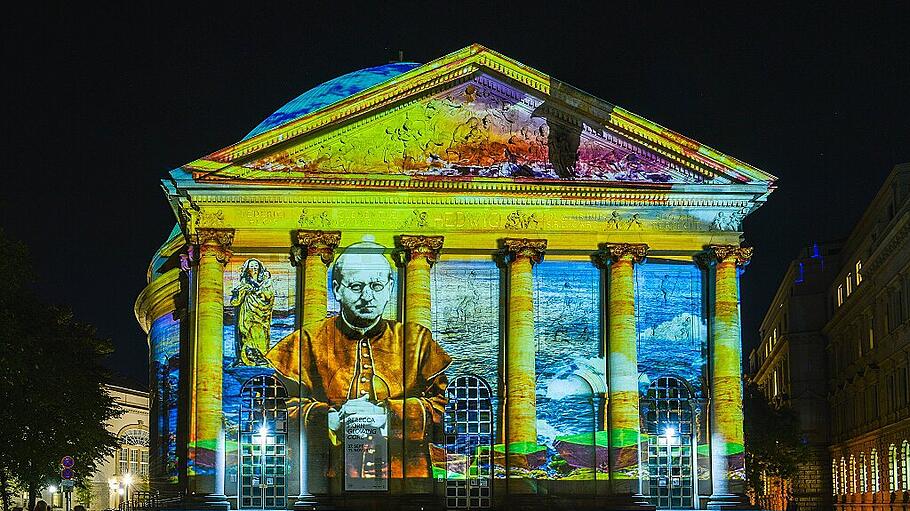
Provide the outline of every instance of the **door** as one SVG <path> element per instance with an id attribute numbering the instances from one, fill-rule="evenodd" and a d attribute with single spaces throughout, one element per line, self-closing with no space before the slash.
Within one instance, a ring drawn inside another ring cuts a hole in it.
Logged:
<path id="1" fill-rule="evenodd" d="M 445 410 L 446 502 L 446 507 L 450 509 L 479 509 L 491 507 L 492 445 L 492 426 L 493 416 L 490 386 L 481 378 L 474 376 L 462 376 L 455 379 L 447 388 L 448 401 Z"/>
<path id="2" fill-rule="evenodd" d="M 257 376 L 246 382 L 241 391 L 240 416 L 240 468 L 241 472 L 239 493 L 241 509 L 284 509 L 287 505 L 287 392 L 282 383 L 272 376 Z"/>
<path id="3" fill-rule="evenodd" d="M 683 380 L 673 377 L 660 377 L 649 386 L 645 407 L 646 431 L 648 435 L 648 450 L 649 502 L 659 508 L 692 508 L 694 503 L 695 481 L 693 442 L 694 411 L 689 387 Z"/>

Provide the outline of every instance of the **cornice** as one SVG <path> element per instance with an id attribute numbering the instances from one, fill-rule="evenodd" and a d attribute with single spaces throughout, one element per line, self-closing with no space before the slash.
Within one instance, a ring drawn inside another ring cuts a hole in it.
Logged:
<path id="1" fill-rule="evenodd" d="M 175 312 L 177 306 L 175 298 L 180 292 L 180 268 L 173 268 L 159 276 L 147 285 L 137 298 L 134 307 L 134 313 L 137 320 L 147 334 L 154 320 L 169 312 Z"/>
<path id="2" fill-rule="evenodd" d="M 286 124 L 218 151 L 185 166 L 202 179 L 217 179 L 215 173 L 228 169 L 232 163 L 248 161 L 266 151 L 284 147 L 306 135 L 346 121 L 353 121 L 423 94 L 454 81 L 463 80 L 485 70 L 507 78 L 587 117 L 607 130 L 627 138 L 633 143 L 653 152 L 688 171 L 709 179 L 720 176 L 732 181 L 763 183 L 766 189 L 775 181 L 775 177 L 643 118 L 583 92 L 503 55 L 479 45 L 472 45 L 409 71 Z"/>

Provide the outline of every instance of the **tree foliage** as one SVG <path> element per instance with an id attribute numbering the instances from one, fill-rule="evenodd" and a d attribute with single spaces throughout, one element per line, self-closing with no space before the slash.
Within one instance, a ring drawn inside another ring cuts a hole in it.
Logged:
<path id="1" fill-rule="evenodd" d="M 797 414 L 787 406 L 776 406 L 770 402 L 759 387 L 751 383 L 746 385 L 744 395 L 744 425 L 747 477 L 750 488 L 757 493 L 761 486 L 761 474 L 774 478 L 789 480 L 799 474 L 800 463 L 806 459 L 810 453 L 808 445 L 802 432 Z"/>
<path id="2" fill-rule="evenodd" d="M 4 418 L 0 423 L 0 489 L 4 495 L 4 507 L 9 505 L 8 494 L 15 486 L 29 492 L 29 508 L 33 507 L 37 492 L 49 485 L 60 483 L 60 461 L 65 454 L 75 457 L 77 482 L 86 483 L 95 471 L 96 461 L 112 453 L 118 444 L 116 436 L 106 429 L 106 423 L 122 413 L 102 385 L 107 376 L 101 362 L 111 350 L 110 343 L 97 337 L 92 327 L 77 320 L 68 310 L 43 303 L 32 290 L 33 276 L 28 264 L 28 253 L 21 244 L 11 241 L 0 230 L 0 347 L 0 415 Z"/>

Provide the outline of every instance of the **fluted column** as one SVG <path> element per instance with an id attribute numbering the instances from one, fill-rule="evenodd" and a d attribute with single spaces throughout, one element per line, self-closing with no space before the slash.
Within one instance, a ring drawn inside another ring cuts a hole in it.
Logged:
<path id="1" fill-rule="evenodd" d="M 444 240 L 444 236 L 400 235 L 395 239 L 399 249 L 397 253 L 399 261 L 405 267 L 404 290 L 404 302 L 405 340 L 415 339 L 413 329 L 418 325 L 431 330 L 431 267 L 438 259 Z M 432 481 L 428 474 L 416 474 L 408 472 L 408 467 L 414 463 L 409 460 L 419 459 L 425 456 L 426 446 L 407 438 L 407 435 L 402 435 L 401 445 L 392 445 L 393 455 L 397 449 L 401 449 L 402 465 L 403 492 L 411 494 L 427 494 L 433 492 Z M 406 415 L 402 420 L 402 427 L 407 429 L 409 419 Z M 411 375 L 405 373 L 401 375 L 403 381 L 410 381 Z M 405 350 L 410 352 L 411 346 L 406 343 Z"/>
<path id="2" fill-rule="evenodd" d="M 194 346 L 192 364 L 192 406 L 190 434 L 191 453 L 190 489 L 195 492 L 197 498 L 201 498 L 214 507 L 227 507 L 227 502 L 224 495 L 224 439 L 222 393 L 223 355 L 223 309 L 224 295 L 223 286 L 224 268 L 231 256 L 230 248 L 234 235 L 234 229 L 215 229 L 199 228 L 191 237 L 191 242 L 198 247 L 198 269 L 196 277 Z"/>
<path id="3" fill-rule="evenodd" d="M 337 231 L 297 230 L 297 242 L 292 255 L 298 264 L 302 264 L 303 270 L 303 284 L 301 320 L 302 325 L 325 319 L 327 315 L 327 268 L 334 258 L 334 252 L 340 241 L 341 233 Z"/>
<path id="4" fill-rule="evenodd" d="M 533 265 L 542 261 L 548 241 L 541 239 L 518 239 L 506 238 L 504 242 L 508 265 L 508 308 L 505 369 L 506 377 L 506 446 L 510 455 L 525 452 L 529 444 L 537 445 L 536 410 L 536 382 L 534 324 Z"/>
<path id="5" fill-rule="evenodd" d="M 402 235 L 398 238 L 398 243 L 404 257 L 405 271 L 405 318 L 407 322 L 419 324 L 427 328 L 431 328 L 430 271 L 431 267 L 438 259 L 444 240 L 444 236 Z"/>
<path id="6" fill-rule="evenodd" d="M 738 277 L 739 267 L 747 265 L 754 249 L 735 245 L 711 245 L 707 251 L 714 263 L 714 289 L 713 318 L 710 343 L 711 359 L 711 423 L 712 494 L 708 503 L 709 508 L 728 508 L 739 507 L 749 504 L 744 495 L 744 449 L 742 387 L 742 350 Z"/>
<path id="7" fill-rule="evenodd" d="M 297 230 L 296 241 L 291 250 L 291 261 L 298 269 L 297 290 L 299 318 L 297 328 L 302 328 L 312 323 L 325 319 L 327 315 L 328 265 L 334 260 L 334 252 L 340 241 L 341 233 L 337 231 Z M 297 464 L 298 472 L 299 493 L 294 503 L 294 510 L 308 510 L 316 508 L 317 500 L 313 493 L 322 494 L 328 492 L 328 482 L 322 475 L 325 465 L 330 463 L 329 454 L 320 442 L 311 442 L 311 435 L 319 435 L 325 432 L 308 432 L 302 414 L 297 413 L 297 423 L 299 443 Z M 304 390 L 302 383 L 298 380 L 298 389 Z M 310 397 L 301 394 L 300 398 Z"/>
<path id="8" fill-rule="evenodd" d="M 644 244 L 606 244 L 598 256 L 602 267 L 608 268 L 609 274 L 607 309 L 608 335 L 607 343 L 608 395 L 608 418 L 610 454 L 609 459 L 611 487 L 614 497 L 628 498 L 630 507 L 637 507 L 641 504 L 639 471 L 641 438 L 640 429 L 637 347 L 635 308 L 634 264 L 642 262 L 647 254 L 648 246 Z"/>

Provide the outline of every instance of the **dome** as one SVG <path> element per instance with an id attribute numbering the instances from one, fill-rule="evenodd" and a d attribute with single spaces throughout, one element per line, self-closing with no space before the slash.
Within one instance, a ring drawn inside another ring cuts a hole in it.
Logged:
<path id="1" fill-rule="evenodd" d="M 287 103 L 268 117 L 245 136 L 243 140 L 248 139 L 317 110 L 332 104 L 415 68 L 421 64 L 406 62 L 394 62 L 387 64 L 363 69 L 340 76 L 325 82 L 307 91 Z"/>

